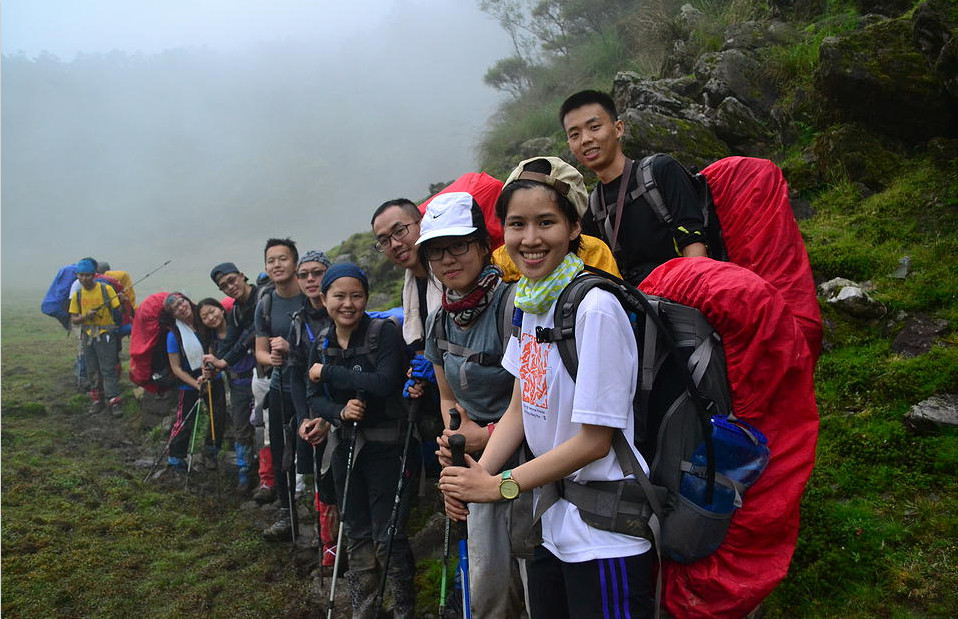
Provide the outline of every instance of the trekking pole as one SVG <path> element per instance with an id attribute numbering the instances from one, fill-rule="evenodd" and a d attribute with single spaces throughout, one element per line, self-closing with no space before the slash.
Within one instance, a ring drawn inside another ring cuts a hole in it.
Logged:
<path id="1" fill-rule="evenodd" d="M 210 417 L 211 439 L 213 447 L 212 453 L 214 454 L 214 476 L 217 498 L 221 496 L 218 466 L 218 448 L 216 442 L 216 437 L 212 391 L 212 383 L 213 377 L 207 383 L 207 397 Z M 212 362 L 206 365 L 213 370 Z"/>
<path id="2" fill-rule="evenodd" d="M 451 529 L 452 519 L 446 516 L 444 532 L 443 559 L 443 563 L 440 587 L 439 614 L 440 619 L 445 618 L 449 558 Z M 450 418 L 449 429 L 454 431 L 459 429 L 461 422 L 461 417 L 457 409 L 453 407 L 449 411 Z"/>
<path id="3" fill-rule="evenodd" d="M 459 561 L 458 572 L 460 577 L 462 590 L 463 616 L 466 619 L 471 619 L 470 596 L 468 572 L 468 529 L 466 523 L 462 523 L 460 527 L 461 535 L 459 543 Z M 459 433 L 449 437 L 449 444 L 451 452 L 453 466 L 466 467 L 465 456 L 465 437 Z"/>
<path id="4" fill-rule="evenodd" d="M 150 470 L 142 481 L 146 482 L 155 472 L 161 460 L 168 455 L 173 439 L 178 436 L 178 432 L 176 433 L 171 432 L 163 450 L 155 460 Z M 187 423 L 192 416 L 196 413 L 200 405 L 200 401 L 198 399 L 184 419 L 183 424 Z"/>
<path id="5" fill-rule="evenodd" d="M 165 267 L 172 261 L 172 259 L 168 259 L 160 265 L 143 276 L 124 289 L 123 291 L 133 289 L 136 285 L 140 283 L 151 275 Z M 107 303 L 102 303 L 92 311 L 98 311 L 107 305 Z"/>
<path id="6" fill-rule="evenodd" d="M 284 443 L 284 453 L 281 468 L 286 468 L 287 486 L 287 495 L 290 513 L 291 531 L 291 536 L 294 547 L 297 541 L 298 525 L 298 517 L 295 498 L 296 482 L 296 467 L 295 463 L 296 449 L 295 434 L 291 441 L 289 435 L 289 430 L 286 418 L 285 398 L 283 392 L 283 365 L 276 369 L 279 373 L 279 392 L 282 432 Z M 288 468 L 285 467 L 288 462 Z"/>
<path id="7" fill-rule="evenodd" d="M 187 473 L 184 488 L 188 490 L 193 460 L 193 452 L 195 444 L 195 440 L 197 429 L 199 424 L 194 422 L 191 433 L 191 437 L 189 445 L 188 458 Z"/>
<path id="8" fill-rule="evenodd" d="M 319 573 L 320 588 L 324 588 L 324 583 L 323 562 L 325 550 L 322 535 L 322 514 L 320 510 L 320 504 L 319 495 L 320 491 L 321 465 L 321 457 L 322 451 L 319 446 L 314 446 L 313 450 L 314 468 L 314 505 L 316 512 L 316 516 L 317 536 L 319 537 L 318 550 L 318 561 L 317 565 Z"/>
<path id="9" fill-rule="evenodd" d="M 404 445 L 400 462 L 400 473 L 391 513 L 387 530 L 388 534 L 385 552 L 385 556 L 378 594 L 374 608 L 380 608 L 382 604 L 393 542 L 397 531 L 397 524 L 399 513 L 402 493 L 405 487 L 406 477 L 406 467 L 409 449 L 413 432 L 416 425 L 418 423 L 421 405 L 421 400 L 417 398 L 410 402 Z"/>
<path id="10" fill-rule="evenodd" d="M 355 455 L 355 449 L 359 430 L 357 421 L 352 423 L 353 432 L 348 449 L 346 475 L 343 490 L 340 513 L 340 520 L 336 546 L 337 550 L 333 570 L 332 580 L 327 608 L 327 619 L 332 619 L 335 605 L 335 590 L 340 562 L 345 520 L 349 486 Z M 358 390 L 357 399 L 366 402 L 366 394 L 365 390 Z"/>

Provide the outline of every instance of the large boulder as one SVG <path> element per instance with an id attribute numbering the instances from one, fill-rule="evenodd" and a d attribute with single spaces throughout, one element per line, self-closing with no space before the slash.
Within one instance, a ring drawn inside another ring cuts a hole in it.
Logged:
<path id="1" fill-rule="evenodd" d="M 703 168 L 718 159 L 731 154 L 726 144 L 719 139 L 713 130 L 704 123 L 662 114 L 649 109 L 627 109 L 620 117 L 624 120 L 626 131 L 622 141 L 624 153 L 633 158 L 660 152 L 669 154 L 685 164 Z"/>
<path id="2" fill-rule="evenodd" d="M 703 96 L 704 102 L 708 107 L 717 108 L 727 97 L 734 97 L 747 106 L 760 116 L 766 116 L 779 96 L 772 80 L 769 79 L 762 63 L 749 53 L 740 49 L 728 49 L 724 51 L 703 54 L 697 61 L 694 68 L 695 75 L 705 83 Z"/>
<path id="3" fill-rule="evenodd" d="M 912 142 L 923 141 L 935 136 L 958 136 L 955 110 L 958 102 L 945 91 L 944 83 L 922 53 L 913 45 L 911 19 L 881 20 L 843 37 L 827 37 L 820 46 L 820 60 L 815 77 L 817 87 L 830 103 L 830 110 L 838 120 L 857 121 L 878 132 Z"/>
<path id="4" fill-rule="evenodd" d="M 770 157 L 773 136 L 764 123 L 756 117 L 752 110 L 733 97 L 727 97 L 717 108 L 714 121 L 714 127 L 716 134 L 730 146 L 735 154 L 739 154 L 760 157 Z"/>

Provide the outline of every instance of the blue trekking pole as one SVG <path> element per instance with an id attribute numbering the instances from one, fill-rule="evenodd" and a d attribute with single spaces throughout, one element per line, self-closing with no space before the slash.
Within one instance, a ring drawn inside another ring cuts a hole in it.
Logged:
<path id="1" fill-rule="evenodd" d="M 471 619 L 470 597 L 468 571 L 468 526 L 464 523 L 460 525 L 462 534 L 459 543 L 459 562 L 458 571 L 462 588 L 463 618 Z M 466 438 L 460 434 L 456 434 L 449 437 L 449 444 L 452 456 L 452 466 L 466 467 L 465 456 L 465 448 Z"/>
<path id="2" fill-rule="evenodd" d="M 439 614 L 440 619 L 445 618 L 448 574 L 450 544 L 451 528 L 452 520 L 447 516 L 445 523 L 443 553 L 443 563 L 440 587 Z M 456 407 L 449 410 L 450 419 L 449 426 L 449 430 L 458 430 L 461 424 L 461 417 Z"/>

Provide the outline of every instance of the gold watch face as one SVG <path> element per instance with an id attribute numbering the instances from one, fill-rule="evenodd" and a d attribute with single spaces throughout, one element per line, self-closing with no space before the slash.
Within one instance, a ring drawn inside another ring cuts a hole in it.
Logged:
<path id="1" fill-rule="evenodd" d="M 519 486 L 516 481 L 510 478 L 502 479 L 499 486 L 500 493 L 503 498 L 511 500 L 516 498 L 520 492 Z"/>

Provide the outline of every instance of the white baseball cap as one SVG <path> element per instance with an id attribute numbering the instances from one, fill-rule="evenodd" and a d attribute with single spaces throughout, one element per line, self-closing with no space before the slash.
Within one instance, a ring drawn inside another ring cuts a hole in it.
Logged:
<path id="1" fill-rule="evenodd" d="M 417 245 L 434 238 L 450 236 L 465 236 L 476 232 L 478 228 L 478 222 L 482 222 L 482 214 L 472 195 L 466 192 L 450 192 L 435 196 L 429 204 L 420 224 L 420 234 Z"/>

